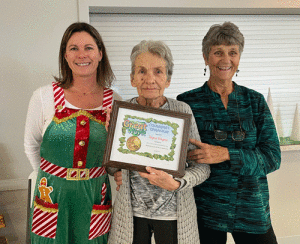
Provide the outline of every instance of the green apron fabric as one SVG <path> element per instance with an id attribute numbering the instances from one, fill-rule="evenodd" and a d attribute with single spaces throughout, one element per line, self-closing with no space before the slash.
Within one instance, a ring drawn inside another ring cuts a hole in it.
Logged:
<path id="1" fill-rule="evenodd" d="M 104 204 L 108 206 L 111 202 L 111 193 L 109 179 L 107 173 L 97 178 L 93 178 L 86 180 L 68 180 L 45 172 L 39 169 L 34 196 L 40 198 L 39 186 L 43 177 L 47 178 L 47 187 L 51 186 L 53 190 L 49 195 L 53 203 L 57 205 L 58 209 L 57 216 L 57 222 L 55 238 L 44 237 L 31 232 L 31 243 L 38 244 L 103 244 L 107 243 L 107 233 L 89 241 L 89 234 L 92 210 L 94 205 L 101 205 L 102 196 L 101 191 L 104 182 L 107 187 Z M 76 130 L 78 129 L 77 120 L 81 116 L 89 117 L 89 130 L 88 145 L 85 168 L 101 167 L 106 141 L 107 134 L 104 124 L 105 120 L 100 122 L 94 119 L 93 115 L 100 113 L 105 114 L 102 110 L 96 111 L 89 111 L 77 110 L 65 108 L 69 116 L 66 117 L 59 123 L 54 119 L 47 128 L 43 138 L 40 151 L 41 157 L 53 164 L 67 168 L 73 168 L 73 163 L 75 142 Z M 52 221 L 46 219 L 42 221 L 49 221 L 50 226 Z M 32 223 L 33 208 L 32 206 L 31 218 Z"/>

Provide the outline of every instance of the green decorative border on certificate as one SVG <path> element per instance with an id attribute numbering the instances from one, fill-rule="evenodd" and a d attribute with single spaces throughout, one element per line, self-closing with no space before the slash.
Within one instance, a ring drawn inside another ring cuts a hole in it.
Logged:
<path id="1" fill-rule="evenodd" d="M 176 146 L 175 141 L 176 141 L 177 129 L 180 126 L 176 123 L 172 123 L 168 121 L 166 122 L 165 122 L 151 118 L 145 119 L 140 117 L 128 115 L 125 115 L 124 120 L 127 120 L 128 118 L 141 120 L 146 122 L 148 123 L 152 122 L 158 124 L 162 124 L 167 125 L 173 128 L 172 132 L 174 136 L 173 135 L 172 141 L 171 148 L 170 146 L 171 151 L 168 155 L 152 154 L 148 152 L 140 152 L 132 151 L 128 149 L 124 149 L 126 139 L 125 134 L 127 129 L 124 125 L 122 128 L 122 133 L 124 137 L 119 138 L 120 144 L 120 148 L 119 146 L 118 151 L 124 154 L 134 154 L 146 157 L 153 159 L 160 160 L 173 161 L 174 159 L 173 157 L 175 153 L 174 150 Z"/>
<path id="2" fill-rule="evenodd" d="M 111 111 L 105 150 L 102 165 L 105 167 L 111 167 L 119 169 L 125 169 L 148 173 L 146 169 L 147 166 L 164 171 L 176 177 L 183 177 L 185 173 L 185 168 L 191 119 L 191 114 L 151 107 L 115 100 L 113 104 L 112 113 Z"/>

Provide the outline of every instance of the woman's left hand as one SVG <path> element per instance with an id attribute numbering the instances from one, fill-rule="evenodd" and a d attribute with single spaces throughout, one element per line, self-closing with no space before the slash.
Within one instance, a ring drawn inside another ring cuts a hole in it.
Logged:
<path id="1" fill-rule="evenodd" d="M 147 167 L 146 166 L 146 170 L 150 173 L 145 173 L 139 172 L 139 173 L 143 178 L 147 178 L 152 185 L 155 185 L 160 187 L 169 191 L 173 191 L 179 188 L 180 186 L 180 182 L 173 179 L 173 177 L 169 174 L 163 171 L 154 169 L 155 168 Z"/>
<path id="2" fill-rule="evenodd" d="M 192 160 L 198 163 L 213 164 L 215 164 L 230 160 L 229 150 L 225 147 L 217 146 L 204 143 L 201 142 L 194 139 L 189 139 L 190 143 L 191 143 L 198 147 L 198 148 L 191 151 L 187 153 L 189 161 L 190 160 Z"/>

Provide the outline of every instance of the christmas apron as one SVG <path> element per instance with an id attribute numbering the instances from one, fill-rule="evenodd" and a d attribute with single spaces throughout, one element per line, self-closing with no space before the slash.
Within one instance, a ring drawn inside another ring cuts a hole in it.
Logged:
<path id="1" fill-rule="evenodd" d="M 31 244 L 106 244 L 108 232 L 110 228 L 111 212 L 111 193 L 108 175 L 102 165 L 107 133 L 105 129 L 106 114 L 105 110 L 111 107 L 112 99 L 112 90 L 108 89 L 104 89 L 103 110 L 90 110 L 70 109 L 65 107 L 64 92 L 62 88 L 58 87 L 56 83 L 53 83 L 53 87 L 55 108 L 55 114 L 43 137 L 43 141 L 41 145 L 41 164 L 38 175 L 35 190 L 31 215 Z"/>

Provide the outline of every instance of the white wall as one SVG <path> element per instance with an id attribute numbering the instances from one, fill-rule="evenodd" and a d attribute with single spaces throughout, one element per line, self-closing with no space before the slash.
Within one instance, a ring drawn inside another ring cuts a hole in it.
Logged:
<path id="1" fill-rule="evenodd" d="M 1 84 L 0 93 L 0 112 L 1 116 L 0 129 L 0 180 L 20 178 L 27 178 L 32 170 L 24 153 L 23 142 L 24 126 L 28 103 L 33 91 L 41 85 L 49 84 L 53 80 L 52 75 L 57 75 L 58 71 L 58 53 L 61 38 L 66 28 L 72 23 L 78 20 L 77 0 L 31 0 L 27 1 L 13 0 L 1 0 L 0 15 L 0 80 Z"/>
<path id="2" fill-rule="evenodd" d="M 242 0 L 226 0 L 228 1 L 220 0 L 201 0 L 203 1 L 195 0 L 188 0 L 190 1 L 182 0 L 155 0 L 151 1 L 129 0 L 126 1 L 122 0 L 101 0 L 100 4 L 98 0 L 79 0 L 79 3 L 86 4 L 87 2 L 91 6 L 98 6 L 100 5 L 104 7 L 129 7 L 162 8 L 208 8 L 216 8 L 218 9 L 223 8 L 227 9 L 234 8 L 239 8 L 241 9 L 246 8 L 250 9 L 255 8 L 259 10 L 262 9 L 266 9 L 293 8 L 299 8 L 300 3 L 296 1 L 289 1 L 281 0 L 283 1 L 265 0 L 254 0 L 250 1 Z"/>
<path id="3" fill-rule="evenodd" d="M 0 112 L 1 116 L 0 131 L 0 189 L 6 189 L 3 184 L 9 182 L 12 186 L 21 187 L 14 181 L 20 179 L 26 179 L 32 170 L 30 165 L 24 153 L 23 140 L 24 126 L 28 103 L 33 91 L 41 85 L 49 84 L 53 80 L 52 75 L 58 75 L 58 54 L 61 37 L 67 26 L 78 20 L 78 9 L 76 0 L 31 0 L 27 1 L 13 0 L 1 0 L 0 17 L 0 85 Z M 281 169 L 270 176 L 271 208 L 275 229 L 280 237 L 295 236 L 300 234 L 299 206 L 300 158 L 299 152 L 285 152 Z M 299 1 L 253 0 L 255 1 L 241 0 L 224 1 L 220 0 L 211 1 L 159 0 L 148 1 L 130 0 L 126 1 L 118 0 L 87 1 L 100 3 L 107 7 L 116 7 L 120 6 L 129 7 L 170 7 L 201 8 L 205 7 L 220 8 L 276 8 L 287 7 L 299 10 Z M 24 188 L 28 187 L 25 180 L 19 182 L 24 183 Z M 283 2 L 287 2 L 284 6 Z"/>

